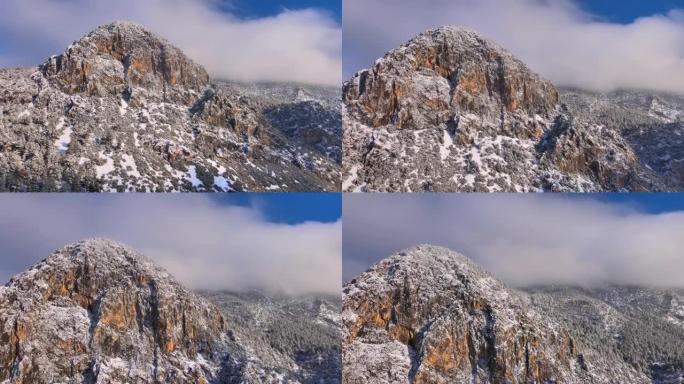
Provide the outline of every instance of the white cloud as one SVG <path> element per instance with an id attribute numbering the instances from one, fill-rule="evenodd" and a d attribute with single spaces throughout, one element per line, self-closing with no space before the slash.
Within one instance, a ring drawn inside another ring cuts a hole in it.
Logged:
<path id="1" fill-rule="evenodd" d="M 291 225 L 268 222 L 257 209 L 221 204 L 208 197 L 197 195 L 118 196 L 77 194 L 73 195 L 8 195 L 0 197 L 0 283 L 65 245 L 85 238 L 98 237 L 111 238 L 132 246 L 164 267 L 180 281 L 192 288 L 225 289 L 267 288 L 296 294 L 314 292 L 339 293 L 341 285 L 341 222 L 327 223 L 313 222 Z"/>
<path id="2" fill-rule="evenodd" d="M 447 194 L 435 195 L 345 196 L 343 239 L 344 280 L 349 280 L 377 261 L 397 251 L 421 243 L 431 243 L 448 247 L 473 259 L 495 275 L 514 285 L 523 285 L 557 283 L 586 285 L 609 283 L 684 287 L 681 272 L 684 268 L 684 211 L 662 214 L 648 214 L 627 205 L 600 202 L 590 198 L 526 195 Z"/>
<path id="3" fill-rule="evenodd" d="M 137 22 L 180 47 L 193 59 L 206 67 L 212 76 L 241 81 L 289 81 L 339 86 L 341 78 L 341 26 L 326 13 L 312 9 L 296 10 L 285 10 L 277 16 L 243 20 L 218 10 L 215 0 L 119 0 L 115 1 L 83 0 L 3 0 L 0 4 L 0 30 L 6 37 L 16 65 L 36 65 L 52 54 L 61 53 L 67 45 L 100 25 L 116 20 L 124 20 Z"/>
<path id="4" fill-rule="evenodd" d="M 518 56 L 535 70 L 559 85 L 580 87 L 597 90 L 612 90 L 618 88 L 644 88 L 684 93 L 684 11 L 674 10 L 666 15 L 647 16 L 624 25 L 601 20 L 584 12 L 570 0 L 428 0 L 424 1 L 404 0 L 347 0 L 344 4 L 344 76 L 349 77 L 356 71 L 372 64 L 375 59 L 424 30 L 443 25 L 462 25 L 475 30 L 492 39 Z"/>

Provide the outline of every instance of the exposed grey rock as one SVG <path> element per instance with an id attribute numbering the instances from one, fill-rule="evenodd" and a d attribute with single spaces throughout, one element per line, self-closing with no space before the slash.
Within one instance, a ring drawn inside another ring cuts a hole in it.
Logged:
<path id="1" fill-rule="evenodd" d="M 684 138 L 684 96 L 680 96 L 663 93 L 642 91 L 619 91 L 607 93 L 599 93 L 563 88 L 561 100 L 576 120 L 587 122 L 591 121 L 601 126 L 615 138 L 610 142 L 630 149 L 649 183 L 642 188 L 634 188 L 629 190 L 648 190 L 679 191 L 684 190 L 684 151 L 682 146 Z M 611 162 L 605 164 L 623 167 L 625 163 L 613 158 Z M 601 148 L 607 148 L 606 144 Z"/>
<path id="2" fill-rule="evenodd" d="M 131 23 L 113 23 L 99 28 L 73 44 L 61 55 L 52 57 L 38 68 L 0 70 L 0 154 L 0 190 L 29 191 L 339 191 L 340 169 L 340 128 L 327 126 L 340 121 L 330 117 L 340 113 L 325 106 L 325 113 L 310 114 L 299 119 L 288 114 L 275 120 L 267 112 L 274 107 L 299 114 L 295 100 L 274 103 L 270 90 L 283 88 L 296 92 L 303 87 L 291 84 L 255 86 L 258 92 L 240 94 L 239 88 L 220 81 L 210 82 L 205 70 L 166 41 Z M 320 134 L 308 128 L 312 124 L 327 134 Z M 312 102 L 322 106 L 326 102 L 314 98 Z"/>
<path id="3" fill-rule="evenodd" d="M 443 27 L 425 32 L 379 59 L 373 67 L 359 72 L 343 86 L 344 115 L 343 120 L 343 191 L 462 191 L 466 192 L 591 191 L 655 191 L 684 189 L 681 173 L 684 156 L 675 144 L 667 147 L 668 160 L 654 161 L 652 156 L 667 156 L 654 148 L 664 142 L 667 136 L 678 141 L 684 114 L 684 97 L 625 91 L 606 96 L 601 105 L 594 104 L 588 92 L 561 92 L 504 49 L 472 31 L 456 27 Z"/>

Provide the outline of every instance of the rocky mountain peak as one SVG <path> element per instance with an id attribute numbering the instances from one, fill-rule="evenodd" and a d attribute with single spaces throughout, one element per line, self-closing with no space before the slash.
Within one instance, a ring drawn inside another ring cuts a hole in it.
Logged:
<path id="1" fill-rule="evenodd" d="M 101 26 L 71 45 L 63 54 L 51 57 L 41 67 L 43 74 L 65 92 L 70 94 L 83 93 L 93 96 L 104 96 L 135 92 L 135 87 L 156 93 L 163 93 L 169 88 L 179 88 L 198 92 L 208 85 L 209 77 L 205 69 L 191 60 L 180 50 L 167 41 L 153 34 L 137 24 L 126 22 L 115 22 Z"/>
<path id="2" fill-rule="evenodd" d="M 48 257 L 25 272 L 16 276 L 10 281 L 9 286 L 25 288 L 33 284 L 40 285 L 43 279 L 53 279 L 63 277 L 64 274 L 70 275 L 75 279 L 88 279 L 88 287 L 96 291 L 106 288 L 114 282 L 107 279 L 113 279 L 118 283 L 126 282 L 127 279 L 132 279 L 135 284 L 141 281 L 153 280 L 177 287 L 181 287 L 169 274 L 146 257 L 127 246 L 114 240 L 99 238 L 92 238 L 68 245 L 55 252 Z M 82 289 L 87 287 L 85 285 L 65 287 L 65 288 Z"/>
<path id="3" fill-rule="evenodd" d="M 427 275 L 432 277 L 422 284 L 431 284 L 435 288 L 441 285 L 451 286 L 454 279 L 473 282 L 486 281 L 493 286 L 504 286 L 500 282 L 478 265 L 465 256 L 446 248 L 428 244 L 422 244 L 407 249 L 384 259 L 370 270 L 369 274 L 381 275 L 391 270 L 391 278 L 395 280 L 400 279 L 405 282 L 406 279 L 423 278 Z M 470 286 L 475 289 L 475 284 Z"/>
<path id="4" fill-rule="evenodd" d="M 208 382 L 220 376 L 229 376 L 234 374 L 229 353 L 230 333 L 222 315 L 213 305 L 184 288 L 168 274 L 137 252 L 119 243 L 101 239 L 92 239 L 64 247 L 25 272 L 12 279 L 0 293 L 0 365 L 0 382 L 7 380 L 13 383 L 79 382 L 90 383 L 141 382 Z"/>
<path id="5" fill-rule="evenodd" d="M 436 263 L 440 263 L 446 267 L 457 269 L 474 278 L 487 278 L 492 276 L 469 258 L 460 253 L 451 250 L 445 247 L 429 244 L 421 244 L 406 249 L 384 260 L 391 262 L 396 261 L 400 263 L 406 262 L 429 266 Z"/>
<path id="6" fill-rule="evenodd" d="M 343 296 L 343 383 L 393 383 L 397 382 L 430 383 L 468 382 L 491 383 L 612 382 L 643 383 L 645 378 L 626 366 L 594 356 L 588 361 L 574 338 L 556 323 L 535 310 L 528 296 L 507 287 L 464 256 L 443 248 L 431 246 L 419 246 L 399 253 L 383 260 L 344 287 Z M 611 380 L 602 380 L 606 374 Z"/>
<path id="7" fill-rule="evenodd" d="M 237 87 L 223 81 L 211 81 L 206 71 L 170 43 L 136 24 L 117 22 L 100 27 L 74 43 L 61 55 L 52 57 L 40 67 L 0 70 L 0 172 L 0 191 L 137 191 L 142 192 L 183 191 L 306 191 L 339 190 L 341 151 L 341 108 L 334 98 L 340 91 L 293 84 L 265 84 Z M 316 100 L 301 102 L 294 100 L 299 88 Z"/>
<path id="8" fill-rule="evenodd" d="M 543 79 L 507 51 L 473 31 L 459 27 L 447 26 L 426 31 L 378 60 L 373 68 L 361 71 L 344 86 L 344 99 L 351 114 L 365 124 L 374 127 L 390 125 L 400 128 L 419 129 L 430 127 L 445 127 L 458 122 L 458 114 L 472 113 L 497 119 L 506 114 L 533 116 L 537 115 L 548 116 L 554 111 L 559 100 L 558 92 L 551 83 Z"/>
<path id="9" fill-rule="evenodd" d="M 580 91 L 560 92 L 513 55 L 493 42 L 468 29 L 447 26 L 423 32 L 378 60 L 372 68 L 361 71 L 343 85 L 344 117 L 343 151 L 344 155 L 343 191 L 409 192 L 430 191 L 442 192 L 623 191 L 652 191 L 677 190 L 681 180 L 680 162 L 673 160 L 681 158 L 681 97 L 662 95 L 656 100 L 651 93 L 629 91 L 600 95 Z"/>

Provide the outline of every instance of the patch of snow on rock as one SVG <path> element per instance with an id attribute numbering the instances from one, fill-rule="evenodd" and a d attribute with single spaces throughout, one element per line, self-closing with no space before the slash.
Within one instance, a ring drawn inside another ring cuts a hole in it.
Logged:
<path id="1" fill-rule="evenodd" d="M 60 153 L 64 154 L 68 149 L 71 141 L 72 127 L 68 126 L 64 129 L 65 120 L 62 116 L 56 126 L 56 131 L 62 131 L 59 137 L 55 142 L 55 145 L 58 149 Z"/>

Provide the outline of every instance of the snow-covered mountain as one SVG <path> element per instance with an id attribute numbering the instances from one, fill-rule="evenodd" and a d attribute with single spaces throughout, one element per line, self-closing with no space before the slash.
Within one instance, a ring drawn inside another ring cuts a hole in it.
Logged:
<path id="1" fill-rule="evenodd" d="M 0 288 L 0 384 L 97 383 L 276 383 L 340 383 L 340 301 L 323 297 L 271 299 L 265 296 L 258 299 L 252 295 L 202 292 L 197 294 L 185 289 L 166 272 L 132 249 L 111 240 L 93 239 L 67 246 L 15 277 L 5 286 Z"/>
<path id="2" fill-rule="evenodd" d="M 550 289 L 535 288 L 534 293 L 509 288 L 464 256 L 441 247 L 421 245 L 388 257 L 345 285 L 343 292 L 343 383 L 592 383 L 596 384 L 629 383 L 681 383 L 682 379 L 675 373 L 681 360 L 681 296 L 653 290 L 610 289 L 587 294 L 565 290 L 567 297 Z M 631 311 L 641 314 L 642 321 L 633 321 Z M 661 328 L 666 322 L 670 328 Z M 663 321 L 650 321 L 658 317 Z M 637 331 L 640 335 L 627 335 Z"/>
<path id="3" fill-rule="evenodd" d="M 229 326 L 215 306 L 185 289 L 167 273 L 136 252 L 118 243 L 97 239 L 81 242 L 61 249 L 27 271 L 15 277 L 4 287 L 0 288 L 0 357 L 0 383 L 68 383 L 177 382 L 181 383 L 240 382 L 240 368 L 231 352 L 236 348 Z"/>
<path id="4" fill-rule="evenodd" d="M 531 287 L 524 290 L 532 294 L 532 300 L 535 306 L 564 326 L 585 345 L 605 355 L 616 355 L 649 376 L 654 384 L 684 384 L 684 290 L 620 286 L 592 287 L 588 288 L 557 286 L 555 287 Z"/>
<path id="5" fill-rule="evenodd" d="M 170 43 L 135 24 L 117 22 L 100 27 L 70 46 L 63 54 L 51 57 L 37 68 L 0 69 L 0 190 L 26 191 L 339 191 L 340 169 L 340 106 L 329 101 L 330 89 L 293 84 L 236 85 L 209 78 L 207 72 Z M 293 93 L 295 97 L 277 97 Z"/>
<path id="6" fill-rule="evenodd" d="M 301 296 L 273 295 L 255 291 L 246 293 L 224 292 L 201 292 L 202 295 L 221 309 L 228 323 L 234 325 L 236 339 L 247 352 L 243 367 L 244 375 L 255 383 L 292 383 L 333 384 L 341 382 L 341 300 L 339 296 L 325 296 L 317 295 Z"/>
<path id="7" fill-rule="evenodd" d="M 641 91 L 624 91 L 602 94 L 573 90 L 559 90 L 503 48 L 472 31 L 457 27 L 441 27 L 423 33 L 378 60 L 373 67 L 359 72 L 343 86 L 343 191 L 487 191 L 660 191 L 684 189 L 684 155 L 680 146 L 684 129 L 684 96 L 670 95 Z"/>

